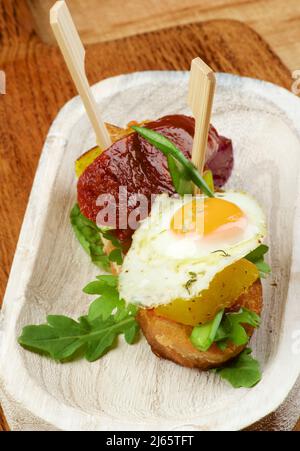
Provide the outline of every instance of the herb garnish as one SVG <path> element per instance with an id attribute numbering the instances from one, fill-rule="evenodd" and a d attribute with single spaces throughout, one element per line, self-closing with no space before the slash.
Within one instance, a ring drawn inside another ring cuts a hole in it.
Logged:
<path id="1" fill-rule="evenodd" d="M 91 261 L 98 267 L 107 271 L 110 269 L 110 262 L 115 262 L 120 265 L 123 261 L 122 250 L 122 246 L 119 240 L 113 235 L 112 231 L 100 228 L 93 222 L 84 216 L 80 211 L 78 204 L 75 204 L 70 215 L 70 219 L 75 235 L 83 248 L 91 258 Z M 103 242 L 101 236 L 111 242 L 115 248 L 109 255 L 106 255 L 103 248 Z"/>
<path id="2" fill-rule="evenodd" d="M 206 351 L 210 348 L 214 341 L 222 319 L 223 318 L 224 310 L 221 310 L 215 317 L 214 319 L 202 325 L 194 326 L 190 339 L 194 347 L 201 351 Z"/>
<path id="3" fill-rule="evenodd" d="M 217 250 L 210 252 L 213 253 L 221 253 L 224 257 L 228 257 L 231 255 L 229 254 L 224 250 L 220 249 Z"/>
<path id="4" fill-rule="evenodd" d="M 271 271 L 271 267 L 264 261 L 264 255 L 268 252 L 269 248 L 266 244 L 261 244 L 253 251 L 248 254 L 245 258 L 256 265 L 259 271 L 259 273 L 261 278 L 266 278 L 268 274 L 269 275 Z"/>
<path id="5" fill-rule="evenodd" d="M 247 309 L 243 308 L 237 313 L 224 313 L 224 310 L 220 311 L 213 320 L 201 325 L 195 326 L 193 329 L 190 339 L 194 346 L 201 351 L 207 351 L 215 341 L 222 350 L 226 349 L 229 342 L 231 342 L 238 346 L 244 345 L 248 342 L 249 338 L 243 326 L 244 323 L 256 328 L 260 326 L 260 317 L 255 313 Z"/>
<path id="6" fill-rule="evenodd" d="M 226 380 L 235 388 L 242 388 L 240 387 L 250 388 L 256 385 L 260 381 L 262 376 L 260 366 L 258 361 L 251 356 L 252 351 L 250 348 L 246 348 L 242 353 L 224 367 L 218 368 L 212 371 L 217 373 L 220 377 Z"/>
<path id="7" fill-rule="evenodd" d="M 91 294 L 101 294 L 90 306 L 88 315 L 81 317 L 76 321 L 65 316 L 60 316 L 48 315 L 46 324 L 35 326 L 28 326 L 24 328 L 18 341 L 25 348 L 33 352 L 41 353 L 45 354 L 54 359 L 62 362 L 76 359 L 80 356 L 84 356 L 89 361 L 94 361 L 100 358 L 109 350 L 113 347 L 118 335 L 123 334 L 127 343 L 132 344 L 135 340 L 139 327 L 135 317 L 137 311 L 136 307 L 132 305 L 126 306 L 125 302 L 119 298 L 117 287 L 117 276 L 98 276 L 97 281 L 93 282 L 85 287 L 84 292 Z"/>
<path id="8" fill-rule="evenodd" d="M 228 342 L 231 342 L 237 346 L 241 346 L 249 342 L 249 337 L 243 325 L 246 324 L 256 328 L 260 327 L 261 319 L 256 313 L 245 308 L 242 308 L 239 312 L 233 313 L 229 313 L 224 315 L 215 337 L 215 340 L 222 351 L 227 348 Z"/>
<path id="9" fill-rule="evenodd" d="M 185 284 L 184 286 L 190 295 L 190 289 L 191 285 L 197 281 L 197 274 L 194 272 L 189 272 L 190 278 Z"/>
<path id="10" fill-rule="evenodd" d="M 193 345 L 199 350 L 204 352 L 208 350 L 214 342 L 215 342 L 222 351 L 226 349 L 229 342 L 233 343 L 237 346 L 241 346 L 249 342 L 249 338 L 242 324 L 247 324 L 257 328 L 260 324 L 260 317 L 255 313 L 243 308 L 237 313 L 224 314 L 224 310 L 220 311 L 212 321 L 202 325 L 194 327 L 190 338 Z M 238 356 L 233 360 L 222 367 L 214 370 L 219 376 L 226 380 L 235 388 L 242 388 L 240 387 L 250 388 L 257 384 L 261 379 L 261 373 L 259 363 L 251 355 L 251 349 L 247 348 Z"/>
<path id="11" fill-rule="evenodd" d="M 168 168 L 170 173 L 175 190 L 178 194 L 182 195 L 189 194 L 193 194 L 193 183 L 192 183 L 188 172 L 183 165 L 176 160 L 172 155 L 167 155 Z"/>
<path id="12" fill-rule="evenodd" d="M 205 194 L 210 197 L 214 197 L 214 194 L 204 179 L 199 173 L 195 165 L 185 157 L 183 153 L 169 140 L 163 135 L 145 127 L 132 126 L 133 131 L 134 130 L 151 144 L 162 152 L 167 157 L 170 172 L 174 186 L 177 192 L 182 195 L 192 193 L 191 181 Z"/>

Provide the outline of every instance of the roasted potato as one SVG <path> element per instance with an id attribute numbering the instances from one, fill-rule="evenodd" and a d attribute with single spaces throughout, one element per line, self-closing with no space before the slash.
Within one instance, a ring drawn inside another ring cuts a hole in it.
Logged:
<path id="1" fill-rule="evenodd" d="M 78 179 L 85 170 L 103 151 L 100 147 L 96 146 L 83 154 L 76 160 L 75 165 L 75 169 L 76 175 Z M 146 122 L 139 124 L 133 121 L 128 124 L 126 128 L 121 128 L 112 124 L 106 123 L 107 128 L 110 136 L 113 143 L 129 135 L 134 132 L 131 128 L 132 125 L 142 125 Z"/>
<path id="2" fill-rule="evenodd" d="M 189 338 L 192 331 L 192 326 L 184 325 L 157 315 L 153 309 L 140 309 L 138 315 L 137 319 L 146 338 L 154 354 L 158 356 L 172 361 L 182 366 L 204 370 L 218 367 L 239 354 L 245 346 L 238 347 L 231 343 L 225 351 L 221 351 L 216 344 L 213 344 L 209 350 L 205 352 L 198 351 L 192 344 Z M 250 288 L 239 297 L 231 307 L 229 311 L 238 311 L 242 306 L 260 315 L 262 308 L 262 286 L 259 278 Z M 244 326 L 250 338 L 253 332 L 253 328 L 249 326 Z"/>

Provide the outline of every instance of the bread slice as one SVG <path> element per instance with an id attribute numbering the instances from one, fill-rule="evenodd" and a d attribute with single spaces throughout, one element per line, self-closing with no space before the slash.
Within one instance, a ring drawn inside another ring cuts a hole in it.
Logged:
<path id="1" fill-rule="evenodd" d="M 192 326 L 183 325 L 155 314 L 153 309 L 140 309 L 137 318 L 143 332 L 154 354 L 158 356 L 172 361 L 183 366 L 193 368 L 198 368 L 202 370 L 206 370 L 220 366 L 240 353 L 246 347 L 230 344 L 225 351 L 221 351 L 216 344 L 213 344 L 209 350 L 205 352 L 198 351 L 192 344 L 189 338 L 192 331 Z M 250 288 L 237 299 L 230 309 L 230 311 L 238 311 L 242 306 L 260 315 L 262 308 L 262 288 L 261 281 L 257 280 Z M 250 338 L 253 333 L 253 328 L 249 326 L 244 326 Z"/>

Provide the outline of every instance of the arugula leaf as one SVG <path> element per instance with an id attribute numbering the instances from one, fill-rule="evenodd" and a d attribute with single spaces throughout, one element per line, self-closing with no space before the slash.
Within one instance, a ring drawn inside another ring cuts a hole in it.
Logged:
<path id="1" fill-rule="evenodd" d="M 211 346 L 214 341 L 222 319 L 225 310 L 221 310 L 215 317 L 214 319 L 202 325 L 194 327 L 190 339 L 194 346 L 201 351 L 207 351 Z"/>
<path id="2" fill-rule="evenodd" d="M 95 281 L 91 282 L 87 285 L 84 287 L 83 291 L 84 293 L 93 295 L 98 294 L 103 294 L 103 290 L 105 291 L 108 287 L 115 288 L 117 291 L 118 280 L 118 276 L 110 275 L 101 275 L 96 277 L 98 279 Z"/>
<path id="3" fill-rule="evenodd" d="M 267 275 L 270 274 L 271 270 L 270 266 L 264 261 L 264 255 L 268 252 L 269 248 L 267 245 L 261 244 L 254 250 L 248 254 L 245 258 L 256 265 L 259 271 L 261 279 L 262 278 L 266 278 Z"/>
<path id="4" fill-rule="evenodd" d="M 136 324 L 134 324 L 129 328 L 126 330 L 124 335 L 125 337 L 126 342 L 129 344 L 133 344 L 135 341 L 139 331 L 139 326 L 136 322 Z"/>
<path id="5" fill-rule="evenodd" d="M 110 229 L 108 229 L 100 228 L 99 230 L 101 234 L 103 237 L 104 238 L 112 243 L 115 248 L 122 249 L 122 245 L 120 241 L 115 237 Z"/>
<path id="6" fill-rule="evenodd" d="M 118 295 L 108 293 L 100 297 L 93 301 L 93 302 L 90 306 L 88 314 L 88 320 L 92 321 L 100 317 L 101 317 L 105 320 L 111 315 L 115 308 L 119 307 L 120 305 L 119 299 Z"/>
<path id="7" fill-rule="evenodd" d="M 119 294 L 117 288 L 117 277 L 110 275 L 97 276 L 97 280 L 89 284 L 84 288 L 84 292 L 90 294 L 98 294 L 102 295 L 91 304 L 87 316 L 82 316 L 76 321 L 65 316 L 55 316 L 51 315 L 47 317 L 47 323 L 36 326 L 28 326 L 24 328 L 18 341 L 25 348 L 33 352 L 45 354 L 56 360 L 61 361 L 74 360 L 78 356 L 83 354 L 88 361 L 95 361 L 113 347 L 119 334 L 124 334 L 126 342 L 130 344 L 134 343 L 136 337 L 140 327 L 135 319 L 137 312 L 137 307 L 132 305 L 126 306 L 125 302 L 119 298 Z"/>
<path id="8" fill-rule="evenodd" d="M 131 128 L 134 130 L 151 144 L 162 152 L 166 157 L 171 156 L 179 163 L 183 166 L 191 182 L 193 182 L 196 186 L 200 188 L 203 193 L 210 197 L 214 197 L 214 194 L 209 187 L 206 182 L 200 174 L 194 164 L 184 156 L 184 154 L 169 140 L 163 135 L 145 127 L 132 126 Z M 180 175 L 178 172 L 175 175 L 175 179 Z M 174 165 L 171 169 L 174 170 Z M 174 175 L 173 173 L 172 178 L 173 180 Z"/>
<path id="9" fill-rule="evenodd" d="M 109 270 L 109 260 L 103 249 L 103 243 L 100 234 L 100 229 L 91 221 L 81 214 L 78 204 L 75 204 L 71 212 L 70 217 L 72 227 L 77 238 L 80 243 L 84 249 L 91 258 L 92 262 L 97 266 L 107 271 Z"/>
<path id="10" fill-rule="evenodd" d="M 90 283 L 83 289 L 84 293 L 95 295 L 102 295 L 96 299 L 90 306 L 88 315 L 88 319 L 92 321 L 99 317 L 105 320 L 109 317 L 116 308 L 121 308 L 125 309 L 125 303 L 123 304 L 119 297 L 119 294 L 117 286 L 118 276 L 111 276 L 103 275 L 97 277 L 97 280 Z"/>
<path id="11" fill-rule="evenodd" d="M 62 317 L 56 317 L 52 316 L 52 326 L 48 323 L 49 317 L 47 319 L 47 324 L 36 326 L 28 326 L 24 328 L 21 335 L 18 340 L 19 344 L 26 348 L 30 348 L 31 351 L 36 352 L 42 352 L 49 355 L 56 360 L 64 360 L 69 358 L 75 354 L 79 349 L 83 347 L 83 343 L 76 338 L 85 333 L 85 331 L 81 324 L 74 322 L 70 323 L 68 327 L 61 328 L 58 324 L 56 328 L 53 324 L 55 324 L 55 318 L 61 318 L 57 321 L 65 321 L 66 324 L 68 320 L 72 321 L 71 319 Z"/>
<path id="12" fill-rule="evenodd" d="M 112 345 L 118 334 L 124 333 L 137 324 L 134 317 L 128 315 L 121 321 L 117 323 L 112 315 L 105 320 L 99 319 L 94 322 L 86 319 L 85 326 L 82 322 L 78 322 L 66 317 L 58 317 L 53 316 L 51 320 L 47 317 L 47 324 L 36 326 L 28 326 L 24 328 L 22 333 L 18 340 L 19 344 L 28 349 L 34 352 L 44 352 L 52 358 L 59 361 L 64 361 L 67 359 L 72 359 L 78 350 L 82 350 L 87 360 L 92 361 L 96 360 L 102 356 Z M 59 324 L 64 321 L 64 328 Z M 59 318 L 58 324 L 55 322 Z"/>
<path id="13" fill-rule="evenodd" d="M 268 252 L 269 248 L 267 245 L 263 244 L 261 244 L 255 249 L 251 252 L 244 258 L 246 258 L 250 261 L 254 263 L 258 260 L 259 260 Z"/>
<path id="14" fill-rule="evenodd" d="M 224 317 L 220 327 L 216 334 L 215 339 L 216 342 L 220 342 L 224 345 L 229 341 L 233 343 L 238 346 L 246 344 L 249 340 L 248 334 L 246 332 L 242 324 L 247 324 L 255 328 L 259 327 L 261 320 L 259 316 L 255 313 L 243 307 L 239 312 L 235 313 L 231 313 L 224 315 Z"/>
<path id="15" fill-rule="evenodd" d="M 115 262 L 119 265 L 122 265 L 123 261 L 123 257 L 121 249 L 114 249 L 109 255 L 109 259 L 111 262 Z"/>
<path id="16" fill-rule="evenodd" d="M 113 332 L 109 327 L 106 332 L 102 334 L 102 335 L 99 340 L 90 342 L 88 346 L 88 348 L 85 355 L 86 359 L 90 362 L 93 362 L 97 360 L 102 357 L 105 353 L 113 347 L 116 339 L 117 334 Z"/>
<path id="17" fill-rule="evenodd" d="M 201 351 L 207 351 L 214 342 L 216 342 L 221 350 L 225 350 L 229 341 L 238 346 L 248 343 L 249 338 L 243 326 L 244 323 L 256 328 L 260 326 L 260 318 L 256 313 L 244 308 L 242 308 L 238 313 L 228 313 L 224 314 L 224 310 L 220 311 L 213 320 L 204 324 L 194 327 L 190 339 L 194 346 Z"/>
<path id="18" fill-rule="evenodd" d="M 250 388 L 256 385 L 260 381 L 262 376 L 259 362 L 250 355 L 253 351 L 249 348 L 246 348 L 243 352 L 230 363 L 225 367 L 214 370 L 220 377 L 226 380 L 235 388 L 242 388 L 240 387 Z"/>
<path id="19" fill-rule="evenodd" d="M 122 249 L 122 245 L 118 239 L 113 234 L 111 230 L 99 228 L 96 224 L 85 217 L 80 211 L 78 204 L 75 204 L 70 215 L 71 225 L 78 240 L 84 249 L 90 256 L 93 263 L 100 268 L 104 269 L 106 271 L 110 271 L 110 262 L 116 262 L 121 265 L 123 261 Z M 116 249 L 113 250 L 109 256 L 107 256 L 103 249 L 103 242 L 101 237 L 102 237 L 110 241 Z"/>
<path id="20" fill-rule="evenodd" d="M 261 260 L 257 260 L 255 263 L 259 271 L 260 277 L 262 278 L 266 278 L 271 272 L 271 268 L 268 263 L 265 262 L 264 259 L 259 259 Z"/>

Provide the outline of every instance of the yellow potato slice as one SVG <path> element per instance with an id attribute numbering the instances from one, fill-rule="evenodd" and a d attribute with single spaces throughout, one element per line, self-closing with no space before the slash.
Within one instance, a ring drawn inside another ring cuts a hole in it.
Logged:
<path id="1" fill-rule="evenodd" d="M 102 150 L 97 146 L 88 151 L 81 156 L 80 157 L 80 158 L 76 160 L 75 165 L 75 172 L 78 179 L 85 170 L 102 152 Z"/>
<path id="2" fill-rule="evenodd" d="M 189 301 L 178 299 L 166 305 L 160 306 L 154 309 L 155 314 L 185 325 L 189 325 L 194 326 L 201 323 L 204 323 L 214 318 L 217 312 L 224 308 L 229 308 L 240 295 L 246 291 L 258 279 L 259 275 L 258 270 L 254 264 L 245 259 L 243 259 L 233 264 L 232 264 L 216 275 L 210 284 L 208 289 L 204 290 L 199 297 Z"/>
<path id="3" fill-rule="evenodd" d="M 75 169 L 76 175 L 78 179 L 85 170 L 104 150 L 99 147 L 94 147 L 85 153 L 76 160 L 75 165 Z M 143 125 L 145 122 L 140 124 L 132 120 L 124 129 L 108 123 L 105 124 L 108 130 L 113 143 L 129 135 L 134 132 L 131 128 L 132 125 Z"/>

